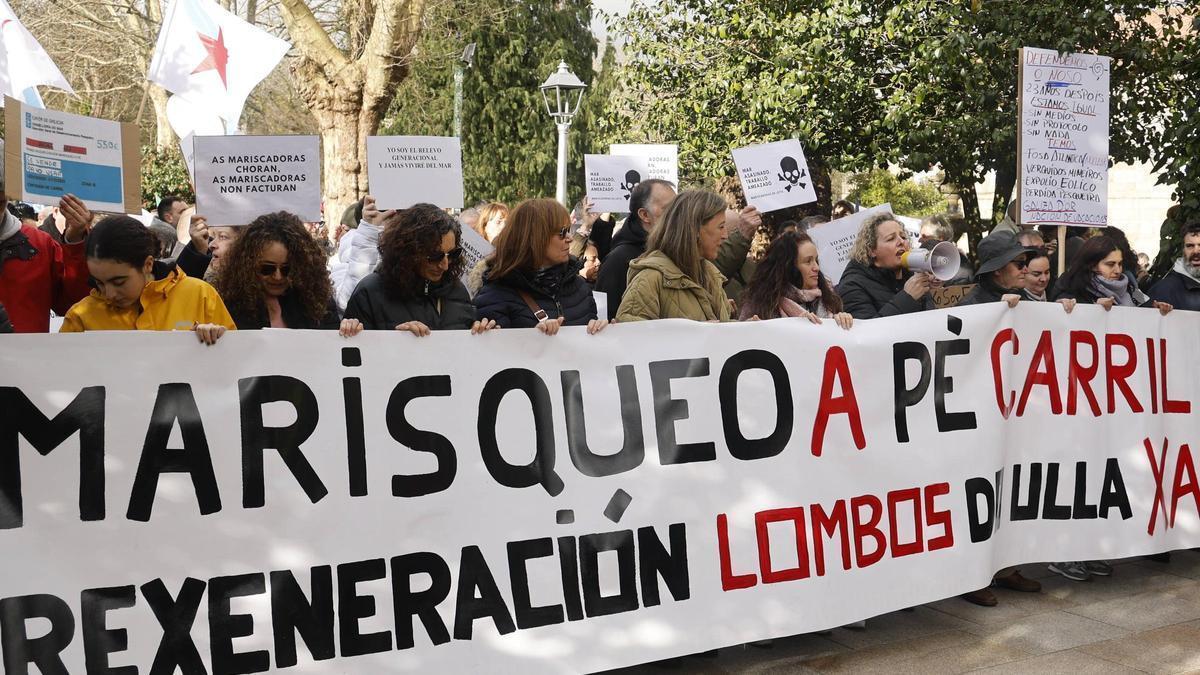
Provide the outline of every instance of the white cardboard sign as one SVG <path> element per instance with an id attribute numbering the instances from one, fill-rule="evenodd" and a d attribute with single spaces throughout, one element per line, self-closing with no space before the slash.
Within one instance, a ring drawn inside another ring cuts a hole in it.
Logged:
<path id="1" fill-rule="evenodd" d="M 840 277 L 850 259 L 851 251 L 856 240 L 859 229 L 865 220 L 876 214 L 890 212 L 891 208 L 889 202 L 873 207 L 862 209 L 856 213 L 810 228 L 807 232 L 817 247 L 821 273 L 834 285 L 840 281 Z"/>
<path id="2" fill-rule="evenodd" d="M 197 212 L 204 215 L 210 225 L 223 226 L 246 225 L 261 215 L 281 211 L 291 212 L 307 222 L 321 221 L 321 173 L 318 136 L 195 136 L 193 142 Z"/>
<path id="3" fill-rule="evenodd" d="M 1067 225 L 1092 227 L 1107 226 L 1107 184 L 1109 148 L 1110 57 L 1074 53 L 1061 55 L 1056 51 L 1026 47 L 1020 50 L 1020 127 L 1018 168 L 1020 196 L 1020 223 L 1028 225 Z"/>
<path id="4" fill-rule="evenodd" d="M 735 149 L 732 153 L 747 203 L 755 206 L 763 213 L 817 201 L 815 190 L 801 143 L 794 139 Z"/>
<path id="5" fill-rule="evenodd" d="M 463 251 L 464 261 L 463 272 L 460 279 L 469 290 L 470 286 L 468 282 L 470 274 L 479 262 L 494 252 L 494 246 L 472 228 L 464 225 L 461 229 L 461 236 L 460 245 Z"/>
<path id="6" fill-rule="evenodd" d="M 372 136 L 367 138 L 368 177 L 371 194 L 376 198 L 378 208 L 383 210 L 408 208 L 418 203 L 428 203 L 438 207 L 459 209 L 463 207 L 464 197 L 461 143 L 459 137 L 415 136 Z"/>
<path id="7" fill-rule="evenodd" d="M 633 189 L 641 182 L 651 177 L 648 160 L 645 156 L 629 155 L 599 155 L 587 154 L 585 158 L 586 190 L 588 197 L 594 203 L 593 211 L 598 212 L 625 213 L 629 212 L 629 199 Z"/>
<path id="8" fill-rule="evenodd" d="M 679 184 L 678 171 L 678 146 L 674 144 L 610 144 L 610 155 L 641 156 L 647 158 L 649 173 L 648 178 L 668 181 L 678 188 Z"/>

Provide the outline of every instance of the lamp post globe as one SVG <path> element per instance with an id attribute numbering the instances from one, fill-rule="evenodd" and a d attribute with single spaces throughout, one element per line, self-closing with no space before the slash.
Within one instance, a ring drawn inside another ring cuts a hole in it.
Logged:
<path id="1" fill-rule="evenodd" d="M 561 204 L 567 205 L 568 132 L 573 118 L 578 112 L 586 85 L 572 72 L 563 60 L 554 71 L 539 88 L 548 114 L 554 119 L 558 132 L 557 184 L 556 197 Z"/>

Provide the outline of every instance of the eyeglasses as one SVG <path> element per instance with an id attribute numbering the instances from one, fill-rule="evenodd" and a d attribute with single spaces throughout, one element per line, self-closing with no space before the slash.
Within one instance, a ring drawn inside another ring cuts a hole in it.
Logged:
<path id="1" fill-rule="evenodd" d="M 559 231 L 558 236 L 563 239 L 569 239 L 571 235 L 571 229 L 568 225 L 568 227 L 564 227 Z"/>
<path id="2" fill-rule="evenodd" d="M 426 256 L 426 260 L 431 263 L 436 264 L 442 262 L 443 259 L 448 258 L 452 261 L 456 261 L 461 257 L 462 253 L 461 247 L 457 247 L 449 251 L 450 252 L 440 251 Z"/>
<path id="3" fill-rule="evenodd" d="M 290 272 L 290 265 L 285 263 L 284 264 L 266 263 L 259 263 L 257 270 L 260 276 L 269 278 L 275 276 L 277 271 L 285 278 L 289 276 Z"/>
<path id="4" fill-rule="evenodd" d="M 1011 261 L 1016 265 L 1018 269 L 1026 269 L 1028 264 L 1028 260 L 1023 258 L 1019 258 Z"/>

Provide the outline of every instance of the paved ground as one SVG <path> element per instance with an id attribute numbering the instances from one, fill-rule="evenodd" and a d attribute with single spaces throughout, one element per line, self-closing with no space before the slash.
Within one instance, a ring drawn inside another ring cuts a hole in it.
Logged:
<path id="1" fill-rule="evenodd" d="M 727 673 L 957 673 L 974 672 L 992 674 L 1067 673 L 1074 675 L 1120 673 L 1200 673 L 1200 552 L 1175 552 L 1169 565 L 1141 559 L 1114 561 L 1115 575 L 1082 583 L 1070 581 L 1046 571 L 1045 565 L 1022 565 L 1022 573 L 1043 583 L 1042 594 L 1025 594 L 996 589 L 1001 605 L 993 608 L 978 607 L 954 597 L 904 612 L 896 612 L 869 620 L 866 630 L 836 629 L 826 636 L 810 634 L 776 640 L 770 650 L 753 647 L 722 649 L 718 658 L 687 657 L 673 671 L 710 674 Z M 658 675 L 672 671 L 650 665 L 615 672 L 625 675 Z"/>

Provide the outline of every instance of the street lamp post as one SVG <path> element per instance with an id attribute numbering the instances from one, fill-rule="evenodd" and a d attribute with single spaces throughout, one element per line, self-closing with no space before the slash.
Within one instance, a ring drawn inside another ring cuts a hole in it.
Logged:
<path id="1" fill-rule="evenodd" d="M 586 85 L 574 74 L 569 69 L 565 61 L 561 61 L 556 71 L 539 87 L 548 113 L 555 121 L 558 132 L 557 180 L 556 199 L 567 207 L 568 133 L 572 119 L 578 111 Z"/>
<path id="2" fill-rule="evenodd" d="M 454 137 L 462 138 L 462 112 L 464 69 L 472 66 L 477 43 L 469 43 L 454 67 L 454 95 L 453 128 Z"/>

